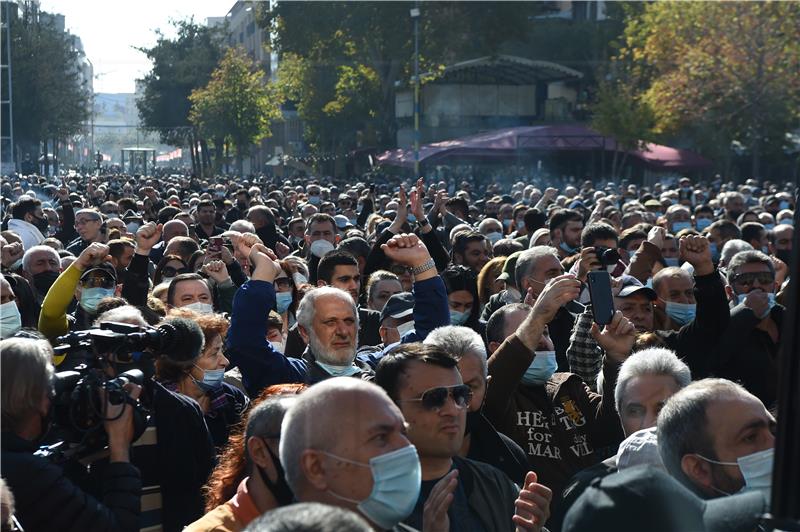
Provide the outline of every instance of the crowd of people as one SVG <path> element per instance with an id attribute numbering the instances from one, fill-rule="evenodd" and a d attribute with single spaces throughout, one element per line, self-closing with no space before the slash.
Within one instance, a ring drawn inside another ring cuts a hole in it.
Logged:
<path id="1" fill-rule="evenodd" d="M 288 530 L 555 531 L 618 530 L 753 531 L 769 508 L 786 292 L 797 275 L 791 269 L 796 191 L 784 183 L 676 180 L 674 184 L 566 183 L 557 188 L 530 182 L 407 181 L 373 174 L 368 179 L 151 177 L 116 175 L 67 177 L 14 176 L 2 179 L 0 314 L 3 530 L 284 531 Z M 587 282 L 596 272 L 608 272 L 614 311 L 603 321 Z"/>

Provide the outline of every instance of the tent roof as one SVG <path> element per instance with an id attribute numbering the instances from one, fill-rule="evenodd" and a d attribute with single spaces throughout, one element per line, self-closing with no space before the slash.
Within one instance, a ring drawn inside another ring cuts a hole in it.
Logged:
<path id="1" fill-rule="evenodd" d="M 521 152 L 548 151 L 584 151 L 599 150 L 614 151 L 618 149 L 616 141 L 610 137 L 606 137 L 583 125 L 553 125 L 551 126 L 524 126 L 494 130 L 454 139 L 427 144 L 420 147 L 420 162 L 432 163 L 453 156 L 492 158 L 517 157 Z M 631 151 L 630 154 L 650 165 L 662 168 L 692 168 L 710 166 L 710 161 L 691 151 L 649 143 L 639 150 Z M 395 149 L 387 151 L 377 156 L 378 163 L 408 167 L 414 164 L 414 150 Z"/>
<path id="2" fill-rule="evenodd" d="M 432 83 L 448 83 L 528 85 L 534 84 L 538 81 L 557 81 L 571 79 L 580 79 L 584 76 L 581 72 L 553 62 L 527 59 L 523 57 L 506 55 L 486 56 L 456 63 L 445 68 L 438 78 L 430 73 L 421 75 L 422 80 L 429 76 L 434 76 Z"/>

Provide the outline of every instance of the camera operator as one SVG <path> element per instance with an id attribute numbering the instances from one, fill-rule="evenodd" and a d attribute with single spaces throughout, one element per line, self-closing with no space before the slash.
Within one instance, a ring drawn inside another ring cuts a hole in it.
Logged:
<path id="1" fill-rule="evenodd" d="M 104 473 L 102 501 L 91 497 L 66 478 L 62 469 L 46 459 L 33 454 L 48 429 L 51 407 L 53 367 L 50 362 L 54 354 L 47 341 L 24 338 L 10 338 L 0 342 L 0 359 L 2 363 L 2 457 L 0 472 L 12 490 L 16 500 L 16 516 L 26 531 L 51 530 L 67 531 L 138 530 L 139 524 L 141 480 L 139 470 L 129 463 L 129 449 L 133 435 L 132 407 L 124 404 L 117 406 L 108 404 L 104 426 L 109 442 L 110 462 Z M 138 386 L 128 393 L 138 396 Z"/>
<path id="2" fill-rule="evenodd" d="M 153 378 L 155 373 L 154 360 L 168 359 L 176 364 L 197 359 L 203 351 L 205 343 L 202 328 L 194 321 L 180 317 L 171 317 L 157 325 L 158 339 L 151 342 L 148 347 L 138 346 L 135 350 L 123 339 L 111 341 L 93 342 L 92 350 L 96 351 L 94 367 L 101 367 L 106 378 L 115 378 L 123 372 L 138 369 L 143 373 L 141 403 L 149 414 L 146 428 L 134 443 L 131 452 L 131 461 L 141 472 L 142 484 L 140 525 L 142 529 L 154 529 L 158 527 L 167 532 L 178 531 L 203 515 L 203 500 L 201 489 L 213 469 L 215 456 L 214 446 L 200 406 L 190 397 L 169 389 Z M 90 464 L 88 477 L 79 481 L 89 489 L 101 485 L 101 478 L 111 461 L 97 452 L 81 460 Z M 130 306 L 123 306 L 104 313 L 99 321 L 107 318 L 133 325 L 139 332 L 121 334 L 140 334 L 142 326 L 138 310 Z M 101 331 L 104 325 L 115 325 L 118 330 L 124 323 L 99 323 Z"/>

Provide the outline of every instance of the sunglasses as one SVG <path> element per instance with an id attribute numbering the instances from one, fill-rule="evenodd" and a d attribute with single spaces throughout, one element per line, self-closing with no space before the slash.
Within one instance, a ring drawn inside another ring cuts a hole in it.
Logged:
<path id="1" fill-rule="evenodd" d="M 167 266 L 162 269 L 162 277 L 174 277 L 179 274 L 186 273 L 191 273 L 191 270 L 188 268 L 183 268 L 177 269 L 173 267 Z"/>
<path id="2" fill-rule="evenodd" d="M 458 408 L 466 408 L 474 394 L 468 385 L 463 384 L 446 387 L 437 387 L 429 389 L 422 393 L 421 397 L 417 398 L 400 400 L 400 402 L 421 402 L 422 406 L 427 410 L 436 411 L 440 410 L 445 404 L 448 397 L 452 397 L 455 403 Z"/>
<path id="3" fill-rule="evenodd" d="M 733 280 L 734 283 L 743 286 L 752 286 L 756 283 L 762 286 L 772 285 L 775 281 L 774 275 L 769 272 L 750 272 L 748 273 L 742 273 L 735 276 Z"/>

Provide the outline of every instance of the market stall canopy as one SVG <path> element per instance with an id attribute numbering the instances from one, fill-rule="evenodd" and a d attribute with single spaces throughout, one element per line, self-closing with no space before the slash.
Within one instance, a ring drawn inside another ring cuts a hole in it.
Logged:
<path id="1" fill-rule="evenodd" d="M 611 137 L 606 137 L 585 126 L 579 125 L 555 125 L 551 126 L 530 126 L 499 129 L 459 138 L 431 143 L 421 146 L 419 152 L 420 163 L 444 164 L 445 159 L 458 158 L 516 158 L 529 152 L 546 151 L 582 151 L 603 150 L 613 152 L 618 150 L 617 142 Z M 710 161 L 691 151 L 649 143 L 641 149 L 629 152 L 631 156 L 640 159 L 646 164 L 654 167 L 676 169 L 703 168 L 711 165 Z M 395 149 L 384 152 L 377 157 L 378 163 L 404 167 L 414 167 L 414 150 Z"/>

